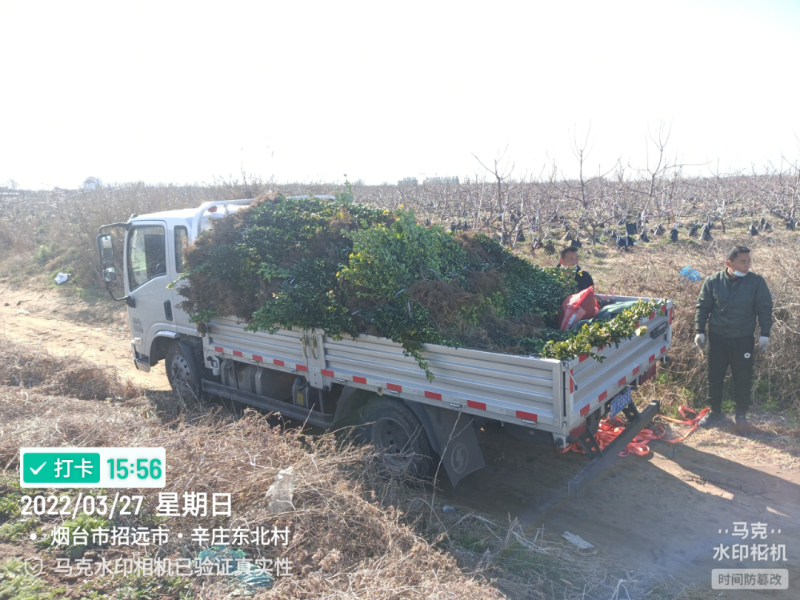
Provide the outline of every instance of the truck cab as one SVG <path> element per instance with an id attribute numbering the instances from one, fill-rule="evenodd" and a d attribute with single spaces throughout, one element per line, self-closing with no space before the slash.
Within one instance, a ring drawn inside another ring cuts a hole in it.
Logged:
<path id="1" fill-rule="evenodd" d="M 197 336 L 196 327 L 185 312 L 179 308 L 182 299 L 175 284 L 185 270 L 184 252 L 201 232 L 211 227 L 213 219 L 222 218 L 251 203 L 250 198 L 232 201 L 206 202 L 197 208 L 167 211 L 140 216 L 134 215 L 126 222 L 101 227 L 98 236 L 98 244 L 105 280 L 109 284 L 117 279 L 110 233 L 108 229 L 116 227 L 125 230 L 122 256 L 124 297 L 113 299 L 127 302 L 133 359 L 138 370 L 147 371 L 165 357 L 170 343 L 184 336 Z"/>
<path id="2" fill-rule="evenodd" d="M 148 372 L 150 368 L 166 357 L 171 342 L 184 338 L 198 339 L 197 327 L 191 322 L 187 313 L 178 307 L 183 300 L 178 290 L 178 282 L 186 267 L 184 257 L 185 251 L 203 231 L 211 228 L 214 220 L 223 218 L 252 203 L 252 198 L 222 201 L 208 201 L 198 207 L 160 212 L 141 216 L 133 214 L 127 222 L 105 225 L 99 229 L 97 240 L 101 265 L 107 285 L 117 280 L 117 276 L 111 229 L 118 228 L 124 232 L 122 257 L 124 297 L 116 298 L 108 287 L 113 299 L 127 303 L 133 358 L 137 369 Z M 329 199 L 334 197 L 320 195 L 315 198 Z"/>

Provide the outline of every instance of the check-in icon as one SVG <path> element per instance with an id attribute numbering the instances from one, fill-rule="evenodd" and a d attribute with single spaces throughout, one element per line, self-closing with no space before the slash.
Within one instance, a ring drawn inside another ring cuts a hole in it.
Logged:
<path id="1" fill-rule="evenodd" d="M 35 475 L 37 475 L 42 469 L 45 466 L 46 462 L 46 461 L 36 469 L 32 469 L 34 468 L 30 467 L 31 472 Z"/>

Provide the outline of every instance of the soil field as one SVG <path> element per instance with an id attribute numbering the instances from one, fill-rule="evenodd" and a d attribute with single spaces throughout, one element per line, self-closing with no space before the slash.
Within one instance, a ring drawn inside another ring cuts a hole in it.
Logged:
<path id="1" fill-rule="evenodd" d="M 577 500 L 566 497 L 567 482 L 588 462 L 585 456 L 574 453 L 559 454 L 553 447 L 533 444 L 504 435 L 501 427 L 485 427 L 479 437 L 488 466 L 464 479 L 455 491 L 444 481 L 439 497 L 455 507 L 459 517 L 474 512 L 499 523 L 517 519 L 528 532 L 541 528 L 552 533 L 572 532 L 594 545 L 598 556 L 629 567 L 633 580 L 637 573 L 657 573 L 706 590 L 709 598 L 797 598 L 800 584 L 800 437 L 777 418 L 754 415 L 753 420 L 761 432 L 747 439 L 737 434 L 731 425 L 712 431 L 697 431 L 684 442 L 673 445 L 658 441 L 651 444 L 652 453 L 648 457 L 623 456 Z M 169 387 L 161 364 L 147 375 L 134 370 L 124 308 L 102 300 L 93 305 L 48 290 L 8 289 L 0 291 L 0 335 L 63 356 L 79 356 L 118 368 L 120 374 L 146 389 L 163 390 Z M 789 591 L 719 593 L 710 589 L 712 568 L 788 568 Z M 732 560 L 730 546 L 762 544 L 784 546 L 787 561 Z M 764 524 L 766 539 L 753 539 L 753 525 Z M 717 561 L 715 549 L 728 547 L 729 557 Z M 733 535 L 741 526 L 736 523 L 746 523 L 747 537 Z M 482 552 L 482 539 L 473 542 L 475 551 Z"/>

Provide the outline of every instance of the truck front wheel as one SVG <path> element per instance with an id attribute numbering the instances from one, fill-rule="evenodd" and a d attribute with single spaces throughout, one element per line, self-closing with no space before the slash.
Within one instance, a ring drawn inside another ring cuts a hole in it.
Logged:
<path id="1" fill-rule="evenodd" d="M 191 353 L 183 344 L 176 342 L 170 346 L 166 356 L 165 363 L 168 380 L 173 390 L 180 395 L 192 397 L 196 400 L 200 400 L 200 382 L 196 365 Z"/>
<path id="2" fill-rule="evenodd" d="M 419 420 L 410 409 L 399 401 L 385 398 L 373 398 L 361 409 L 361 423 L 360 438 L 362 442 L 372 444 L 381 454 L 384 463 L 390 472 L 397 474 L 406 471 L 415 476 L 422 477 L 430 475 L 434 464 L 432 450 L 426 433 Z"/>

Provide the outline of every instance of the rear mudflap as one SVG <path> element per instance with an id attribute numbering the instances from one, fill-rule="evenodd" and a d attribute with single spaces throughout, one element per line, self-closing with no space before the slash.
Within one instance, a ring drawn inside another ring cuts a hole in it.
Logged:
<path id="1" fill-rule="evenodd" d="M 406 401 L 407 406 L 411 407 L 422 423 L 433 448 L 441 458 L 441 462 L 454 488 L 467 475 L 484 467 L 485 463 L 475 431 L 474 419 L 471 415 L 460 412 L 410 401 Z"/>

